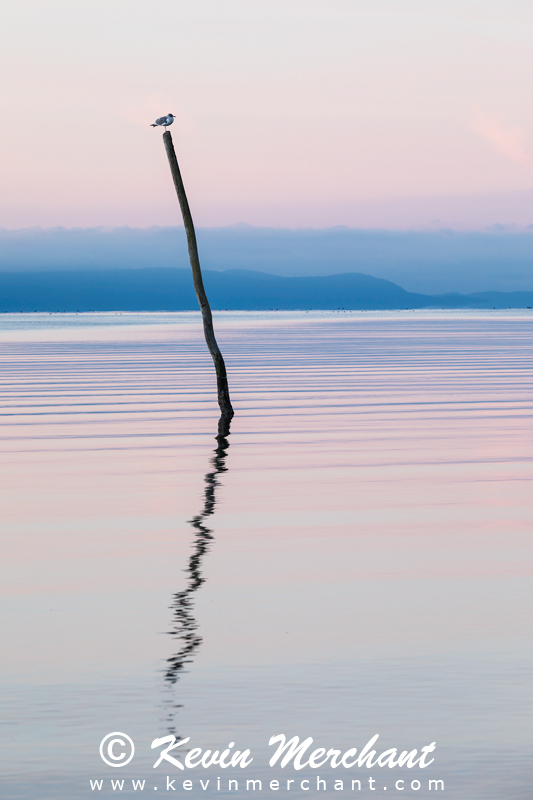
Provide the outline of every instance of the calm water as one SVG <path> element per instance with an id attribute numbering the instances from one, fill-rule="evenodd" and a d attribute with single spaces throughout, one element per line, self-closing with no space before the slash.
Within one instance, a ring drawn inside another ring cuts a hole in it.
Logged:
<path id="1" fill-rule="evenodd" d="M 218 440 L 213 371 L 196 314 L 3 315 L 1 319 L 2 643 L 2 797 L 24 799 L 132 796 L 337 797 L 445 797 L 461 800 L 511 800 L 531 797 L 530 727 L 533 667 L 531 636 L 532 566 L 532 312 L 461 312 L 218 314 L 216 331 L 228 365 L 236 414 L 228 440 Z M 268 768 L 270 735 L 314 738 L 313 748 L 358 749 L 379 733 L 378 750 L 410 750 L 437 742 L 430 768 Z M 153 738 L 171 735 L 191 738 L 186 747 L 251 749 L 255 761 L 245 770 L 154 768 Z M 126 732 L 136 743 L 135 759 L 121 770 L 105 766 L 97 751 L 103 736 L 114 731 Z M 246 791 L 245 779 L 262 779 L 263 791 Z M 428 780 L 443 779 L 445 791 L 429 790 Z M 144 792 L 132 790 L 131 779 L 147 779 Z M 125 780 L 123 791 L 111 789 L 110 778 Z M 90 791 L 90 779 L 103 779 L 103 790 Z M 166 790 L 166 775 L 177 778 L 176 791 Z M 194 781 L 191 792 L 180 788 L 184 778 Z M 267 787 L 273 778 L 281 781 L 277 792 Z M 317 773 L 327 784 L 317 792 Z M 212 781 L 204 792 L 198 778 Z M 299 786 L 310 778 L 310 792 Z"/>

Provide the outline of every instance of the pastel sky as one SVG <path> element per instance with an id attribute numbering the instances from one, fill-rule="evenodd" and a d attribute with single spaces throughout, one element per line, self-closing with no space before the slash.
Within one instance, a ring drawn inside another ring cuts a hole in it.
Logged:
<path id="1" fill-rule="evenodd" d="M 0 110 L 0 227 L 59 226 L 171 225 L 180 222 L 159 130 L 148 127 L 154 118 L 171 111 L 178 115 L 172 132 L 197 225 L 224 226 L 242 222 L 262 226 L 438 227 L 481 228 L 497 223 L 521 226 L 533 224 L 533 2 L 527 0 L 78 0 L 20 0 L 3 5 L 0 38 L 0 66 L 3 77 Z"/>

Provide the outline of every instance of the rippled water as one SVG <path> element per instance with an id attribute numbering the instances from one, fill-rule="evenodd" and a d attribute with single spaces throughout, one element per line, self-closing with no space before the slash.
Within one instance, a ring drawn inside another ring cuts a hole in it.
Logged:
<path id="1" fill-rule="evenodd" d="M 148 797 L 166 790 L 166 775 L 179 776 L 177 795 L 277 796 L 267 781 L 280 779 L 279 795 L 368 796 L 445 796 L 459 800 L 507 800 L 530 797 L 532 499 L 531 312 L 451 312 L 218 314 L 216 331 L 227 362 L 236 414 L 228 439 L 218 439 L 214 376 L 196 314 L 3 315 L 0 321 L 2 480 L 2 798 Z M 313 737 L 315 747 L 357 749 L 379 733 L 378 749 L 409 750 L 437 742 L 429 769 L 302 769 L 268 767 L 270 735 Z M 153 770 L 152 739 L 172 734 L 192 738 L 186 747 L 251 749 L 255 762 L 245 770 Z M 132 764 L 118 771 L 105 766 L 97 753 L 101 738 L 113 731 L 126 732 L 138 748 Z M 263 792 L 245 791 L 245 778 L 263 779 Z M 132 791 L 131 777 L 147 779 L 144 793 Z M 428 790 L 428 779 L 443 779 L 445 791 Z M 110 778 L 126 780 L 124 791 L 111 791 Z M 104 789 L 92 792 L 88 780 L 102 778 Z M 193 791 L 180 789 L 183 778 L 193 779 Z M 397 779 L 406 780 L 403 795 L 393 787 Z M 352 778 L 362 779 L 361 791 L 351 789 Z M 228 791 L 228 779 L 238 779 L 238 790 Z M 328 788 L 316 791 L 317 772 Z M 298 785 L 304 777 L 311 781 L 308 793 Z M 336 778 L 344 781 L 343 791 L 332 789 Z M 213 781 L 203 792 L 198 778 Z"/>

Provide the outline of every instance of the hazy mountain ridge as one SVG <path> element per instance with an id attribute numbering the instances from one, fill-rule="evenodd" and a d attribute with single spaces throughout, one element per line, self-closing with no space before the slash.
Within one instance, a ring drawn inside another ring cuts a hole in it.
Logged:
<path id="1" fill-rule="evenodd" d="M 519 231 L 496 227 L 490 231 L 404 230 L 356 229 L 352 228 L 298 229 L 254 228 L 247 225 L 223 228 L 197 228 L 197 235 L 202 266 L 205 270 L 222 271 L 237 269 L 258 271 L 287 277 L 331 275 L 355 272 L 389 280 L 412 292 L 433 295 L 455 292 L 467 294 L 485 290 L 504 292 L 533 290 L 533 227 Z M 169 266 L 188 270 L 189 264 L 184 228 L 176 226 L 156 228 L 97 228 L 0 230 L 0 270 L 12 272 L 63 271 L 101 269 L 140 269 Z"/>
<path id="2" fill-rule="evenodd" d="M 456 294 L 428 295 L 409 292 L 390 281 L 355 272 L 324 276 L 286 277 L 248 270 L 230 270 L 223 272 L 204 270 L 204 282 L 213 309 L 244 310 L 348 309 L 359 310 L 420 308 L 500 308 L 533 306 L 533 292 L 482 292 L 466 295 Z M 0 312 L 38 311 L 178 311 L 197 310 L 198 304 L 194 293 L 190 271 L 185 269 L 152 267 L 147 269 L 123 269 L 25 272 L 0 272 Z"/>

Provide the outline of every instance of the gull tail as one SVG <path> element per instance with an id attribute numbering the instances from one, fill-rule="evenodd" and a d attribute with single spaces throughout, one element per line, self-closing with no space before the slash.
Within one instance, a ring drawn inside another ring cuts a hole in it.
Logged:
<path id="1" fill-rule="evenodd" d="M 152 127 L 157 127 L 157 124 L 154 123 L 154 124 L 149 125 Z"/>

